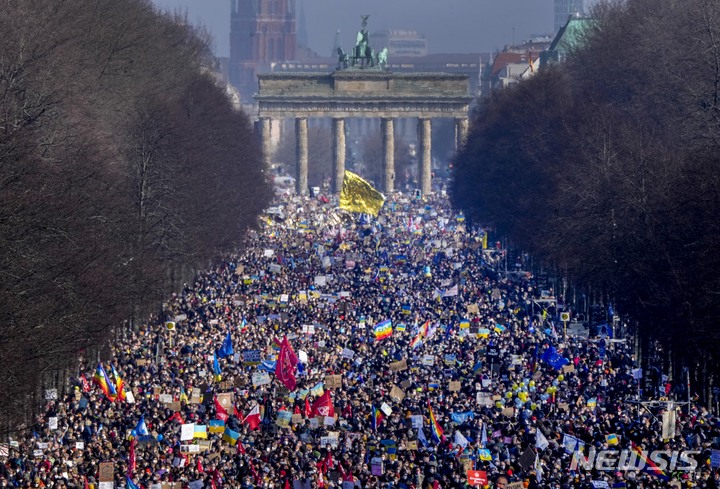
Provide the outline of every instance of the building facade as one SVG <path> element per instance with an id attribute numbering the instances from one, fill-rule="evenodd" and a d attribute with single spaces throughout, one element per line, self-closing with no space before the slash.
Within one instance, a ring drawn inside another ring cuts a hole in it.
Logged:
<path id="1" fill-rule="evenodd" d="M 415 31 L 409 30 L 399 30 L 391 29 L 374 32 L 370 37 L 376 52 L 386 47 L 388 48 L 388 53 L 390 57 L 395 57 L 399 56 L 408 57 L 419 57 L 428 55 L 427 41 L 424 36 Z"/>
<path id="2" fill-rule="evenodd" d="M 249 101 L 257 90 L 257 73 L 270 71 L 273 63 L 297 59 L 297 42 L 295 0 L 231 0 L 230 57 L 229 55 L 228 71 L 231 84 L 238 88 L 244 101 Z"/>

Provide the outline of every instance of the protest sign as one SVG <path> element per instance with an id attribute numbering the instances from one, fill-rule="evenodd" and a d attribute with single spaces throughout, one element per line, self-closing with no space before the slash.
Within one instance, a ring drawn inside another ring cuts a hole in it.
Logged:
<path id="1" fill-rule="evenodd" d="M 102 462 L 99 464 L 98 479 L 101 482 L 112 482 L 114 479 L 114 462 Z"/>

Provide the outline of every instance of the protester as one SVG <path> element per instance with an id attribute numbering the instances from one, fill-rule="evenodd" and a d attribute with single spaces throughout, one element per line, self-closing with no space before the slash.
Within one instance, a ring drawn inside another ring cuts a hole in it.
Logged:
<path id="1" fill-rule="evenodd" d="M 417 199 L 395 194 L 387 201 L 378 217 L 349 215 L 328 199 L 283 196 L 238 253 L 210 268 L 164 305 L 166 321 L 123 333 L 113 342 L 112 358 L 100 365 L 86 361 L 67 396 L 46 402 L 44 414 L 0 449 L 0 486 L 91 488 L 117 487 L 174 488 L 464 488 L 472 484 L 499 487 L 559 488 L 582 487 L 667 488 L 671 479 L 686 487 L 715 487 L 716 474 L 707 460 L 720 439 L 720 420 L 698 405 L 678 407 L 674 433 L 663 440 L 662 413 L 634 403 L 642 375 L 627 343 L 565 335 L 553 322 L 554 311 L 539 307 L 540 292 L 532 275 L 499 273 L 496 253 L 484 249 L 483 236 L 469 231 L 442 196 Z M 573 451 L 587 449 L 697 450 L 698 469 L 693 471 L 601 470 L 572 467 Z"/>

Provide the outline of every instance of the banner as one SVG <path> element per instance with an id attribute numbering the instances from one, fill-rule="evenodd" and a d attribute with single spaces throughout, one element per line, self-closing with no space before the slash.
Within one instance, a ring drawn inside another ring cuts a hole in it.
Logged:
<path id="1" fill-rule="evenodd" d="M 350 212 L 372 214 L 370 215 L 377 216 L 384 203 L 385 197 L 371 186 L 368 182 L 359 176 L 349 171 L 345 171 L 344 179 L 340 196 L 340 208 Z"/>

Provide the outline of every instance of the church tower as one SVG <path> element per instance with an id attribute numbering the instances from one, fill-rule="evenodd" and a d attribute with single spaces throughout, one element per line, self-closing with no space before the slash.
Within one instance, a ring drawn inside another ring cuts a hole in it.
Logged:
<path id="1" fill-rule="evenodd" d="M 231 18 L 229 72 L 230 81 L 240 92 L 244 103 L 250 103 L 253 95 L 257 90 L 256 73 L 270 71 L 272 62 L 295 60 L 297 48 L 295 0 L 231 0 Z"/>

